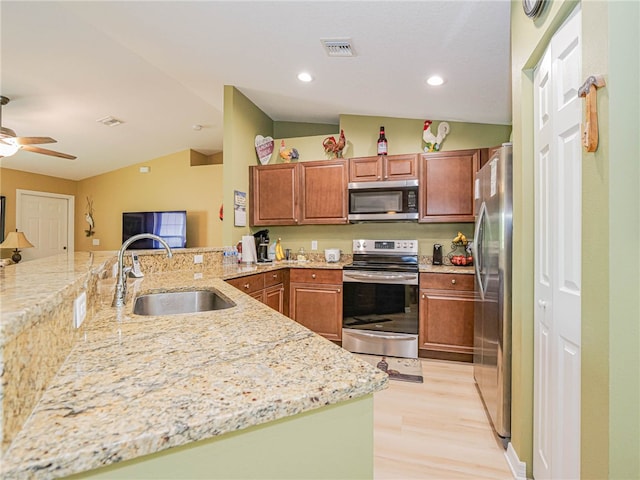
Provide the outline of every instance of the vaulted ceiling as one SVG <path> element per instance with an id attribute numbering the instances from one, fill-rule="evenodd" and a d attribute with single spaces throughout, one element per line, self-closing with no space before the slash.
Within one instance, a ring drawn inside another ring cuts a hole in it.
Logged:
<path id="1" fill-rule="evenodd" d="M 78 156 L 73 161 L 23 151 L 0 160 L 0 166 L 77 180 L 189 148 L 208 154 L 222 150 L 224 85 L 234 85 L 274 120 L 336 124 L 340 114 L 349 114 L 499 124 L 511 124 L 509 44 L 510 2 L 506 0 L 390 1 L 106 1 L 32 2 L 3 0 L 0 5 L 1 27 L 0 93 L 12 100 L 2 110 L 2 125 L 16 131 L 19 136 L 51 136 L 59 141 L 42 147 Z M 349 38 L 355 57 L 329 57 L 320 40 Z M 444 77 L 446 83 L 438 88 L 426 85 L 426 78 L 435 73 Z M 109 128 L 96 120 L 110 116 L 122 121 L 121 125 Z M 310 72 L 314 81 L 305 84 L 295 78 L 300 71 Z"/>

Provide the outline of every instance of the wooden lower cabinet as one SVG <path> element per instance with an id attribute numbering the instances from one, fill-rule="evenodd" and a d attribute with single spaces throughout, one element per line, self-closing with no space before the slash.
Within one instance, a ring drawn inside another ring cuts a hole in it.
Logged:
<path id="1" fill-rule="evenodd" d="M 276 270 L 268 272 L 246 276 L 228 280 L 227 283 L 241 290 L 277 311 L 286 315 L 288 314 L 287 290 L 285 287 L 287 283 L 288 273 L 286 270 Z"/>
<path id="2" fill-rule="evenodd" d="M 474 306 L 475 302 L 474 281 L 474 276 L 469 274 L 456 274 L 422 273 L 420 277 L 420 297 L 419 348 L 425 356 L 434 356 L 442 358 L 447 358 L 446 354 L 458 354 L 457 358 L 472 361 L 474 342 Z"/>
<path id="3" fill-rule="evenodd" d="M 289 316 L 302 325 L 332 341 L 340 341 L 342 326 L 342 270 L 306 269 L 291 269 L 290 274 L 290 289 Z"/>

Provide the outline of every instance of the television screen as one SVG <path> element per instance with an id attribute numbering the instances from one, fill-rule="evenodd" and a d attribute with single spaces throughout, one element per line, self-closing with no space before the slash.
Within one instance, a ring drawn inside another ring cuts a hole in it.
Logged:
<path id="1" fill-rule="evenodd" d="M 135 235 L 143 233 L 149 233 L 154 234 L 165 240 L 170 247 L 175 248 L 186 248 L 186 211 L 157 211 L 155 212 L 123 212 L 122 223 L 122 240 L 123 242 Z M 141 239 L 132 243 L 130 249 L 159 249 L 164 247 L 157 240 L 149 239 Z"/>

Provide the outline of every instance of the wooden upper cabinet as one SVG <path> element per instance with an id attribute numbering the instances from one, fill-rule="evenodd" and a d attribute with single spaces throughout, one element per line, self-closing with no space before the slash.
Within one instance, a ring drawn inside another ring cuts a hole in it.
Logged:
<path id="1" fill-rule="evenodd" d="M 420 154 L 419 222 L 425 223 L 442 222 L 474 222 L 474 178 L 480 164 L 480 149 Z"/>
<path id="2" fill-rule="evenodd" d="M 348 179 L 347 162 L 344 158 L 336 160 L 314 161 L 286 164 L 281 164 L 250 167 L 250 220 L 252 226 L 314 224 L 347 224 L 347 183 Z"/>
<path id="3" fill-rule="evenodd" d="M 305 162 L 300 163 L 300 188 L 301 224 L 347 224 L 348 207 L 347 186 L 348 181 L 347 160 L 337 160 Z"/>
<path id="4" fill-rule="evenodd" d="M 407 154 L 401 155 L 362 157 L 353 158 L 349 159 L 349 182 L 359 182 L 376 181 L 393 180 L 418 179 L 418 154 Z"/>
<path id="5" fill-rule="evenodd" d="M 298 187 L 298 163 L 292 164 L 281 164 L 250 167 L 250 195 L 249 199 L 250 221 L 251 226 L 276 225 L 295 225 L 299 223 L 299 218 L 297 197 Z"/>

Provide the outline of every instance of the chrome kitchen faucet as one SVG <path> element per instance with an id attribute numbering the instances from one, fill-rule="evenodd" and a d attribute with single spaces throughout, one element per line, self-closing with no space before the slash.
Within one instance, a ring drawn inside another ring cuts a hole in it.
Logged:
<path id="1" fill-rule="evenodd" d="M 124 242 L 121 247 L 118 254 L 118 263 L 117 280 L 114 298 L 112 305 L 114 307 L 119 307 L 124 306 L 126 297 L 126 289 L 127 285 L 126 281 L 126 277 L 123 265 L 124 261 L 124 252 L 132 243 L 138 240 L 146 238 L 155 240 L 162 244 L 167 252 L 167 257 L 171 258 L 173 254 L 171 249 L 165 240 L 154 234 L 142 233 L 131 237 Z"/>

